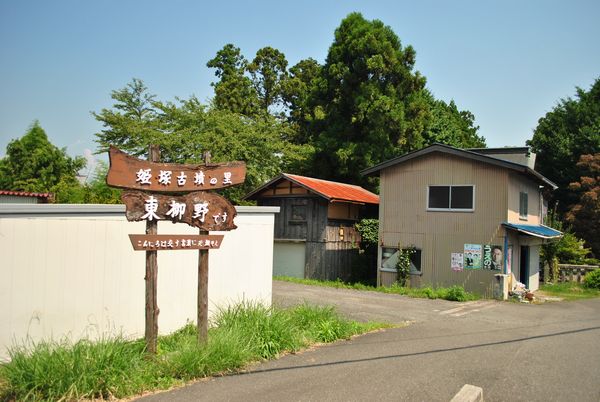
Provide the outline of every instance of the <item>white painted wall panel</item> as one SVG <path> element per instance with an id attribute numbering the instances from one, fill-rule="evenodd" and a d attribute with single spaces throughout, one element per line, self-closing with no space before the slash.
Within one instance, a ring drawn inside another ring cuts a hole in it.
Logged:
<path id="1" fill-rule="evenodd" d="M 80 213 L 14 214 L 0 206 L 0 358 L 6 358 L 6 347 L 15 340 L 22 340 L 29 336 L 34 340 L 69 336 L 73 339 L 121 332 L 129 337 L 142 337 L 144 333 L 145 252 L 133 250 L 127 234 L 144 234 L 146 224 L 126 222 L 124 211 L 102 216 L 85 215 L 84 208 L 78 206 Z M 238 229 L 226 233 L 221 248 L 209 251 L 209 309 L 211 315 L 220 306 L 243 300 L 252 300 L 270 304 L 272 292 L 273 230 L 275 207 L 242 207 L 235 220 Z M 158 253 L 158 284 L 159 330 L 162 334 L 171 332 L 196 318 L 198 250 L 162 251 Z M 198 234 L 198 229 L 182 224 L 159 222 L 158 233 Z M 43 205 L 43 211 L 52 211 L 52 206 Z"/>

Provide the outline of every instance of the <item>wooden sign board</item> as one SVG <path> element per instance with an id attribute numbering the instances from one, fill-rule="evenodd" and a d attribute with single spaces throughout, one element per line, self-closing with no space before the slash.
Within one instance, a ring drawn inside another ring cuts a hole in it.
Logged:
<path id="1" fill-rule="evenodd" d="M 111 146 L 109 150 L 110 165 L 106 181 L 109 186 L 127 189 L 167 193 L 174 192 L 182 193 L 189 192 L 220 189 L 243 183 L 245 179 L 246 167 L 245 162 L 232 162 L 217 164 L 200 164 L 196 165 L 186 164 L 175 164 L 152 162 L 133 157 L 116 148 Z"/>
<path id="2" fill-rule="evenodd" d="M 158 194 L 149 194 L 138 191 L 127 191 L 122 194 L 121 198 L 126 206 L 126 216 L 128 221 L 147 221 L 170 220 L 175 223 L 180 222 L 208 231 L 227 231 L 235 229 L 234 219 L 237 213 L 234 206 L 225 198 L 215 193 L 205 192 L 196 192 L 181 196 L 177 196 Z"/>
<path id="3" fill-rule="evenodd" d="M 129 236 L 134 250 L 139 251 L 175 250 L 215 249 L 220 248 L 224 235 L 142 235 L 130 234 Z"/>

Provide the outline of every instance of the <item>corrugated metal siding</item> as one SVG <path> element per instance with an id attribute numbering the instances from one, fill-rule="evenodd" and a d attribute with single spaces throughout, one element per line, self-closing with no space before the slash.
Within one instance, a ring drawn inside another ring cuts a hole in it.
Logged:
<path id="1" fill-rule="evenodd" d="M 507 219 L 507 210 L 508 174 L 506 170 L 486 164 L 449 155 L 432 154 L 427 156 L 385 169 L 381 173 L 381 194 L 380 215 L 385 217 L 380 228 L 380 240 L 386 247 L 414 246 L 422 250 L 422 275 L 420 279 L 420 285 L 441 285 L 464 284 L 468 289 L 484 293 L 488 293 L 488 286 L 492 281 L 494 271 L 475 271 L 453 272 L 450 266 L 451 252 L 462 252 L 465 243 L 483 244 L 490 243 L 503 245 L 504 231 L 499 224 Z M 429 185 L 475 185 L 475 207 L 473 212 L 439 212 L 427 211 L 427 190 Z"/>
<path id="2" fill-rule="evenodd" d="M 508 216 L 507 220 L 510 222 L 532 224 L 540 224 L 540 218 L 541 196 L 539 186 L 535 183 L 532 182 L 521 176 L 514 175 L 509 178 L 508 207 Z M 528 195 L 528 210 L 527 219 L 521 219 L 519 215 L 520 200 L 519 197 L 520 192 L 526 192 Z"/>

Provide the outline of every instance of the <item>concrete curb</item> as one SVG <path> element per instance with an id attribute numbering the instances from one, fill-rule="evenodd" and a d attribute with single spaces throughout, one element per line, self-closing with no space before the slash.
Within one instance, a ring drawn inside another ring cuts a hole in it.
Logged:
<path id="1" fill-rule="evenodd" d="M 469 384 L 465 384 L 458 393 L 454 396 L 450 402 L 483 402 L 483 391 L 481 387 L 474 386 Z"/>

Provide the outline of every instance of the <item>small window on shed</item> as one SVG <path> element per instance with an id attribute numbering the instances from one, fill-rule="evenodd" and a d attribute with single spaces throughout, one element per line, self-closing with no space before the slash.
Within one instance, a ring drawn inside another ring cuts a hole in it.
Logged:
<path id="1" fill-rule="evenodd" d="M 292 205 L 291 210 L 291 220 L 294 221 L 306 221 L 307 219 L 307 209 L 306 205 Z"/>

